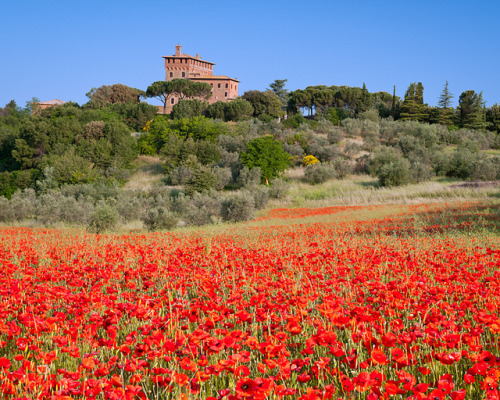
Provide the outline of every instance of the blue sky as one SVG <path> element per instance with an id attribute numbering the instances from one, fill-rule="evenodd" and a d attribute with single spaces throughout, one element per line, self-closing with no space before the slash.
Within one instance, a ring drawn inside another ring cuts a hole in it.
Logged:
<path id="1" fill-rule="evenodd" d="M 360 86 L 365 82 L 369 91 L 391 91 L 395 84 L 397 95 L 402 96 L 410 83 L 420 81 L 424 84 L 424 101 L 434 106 L 447 79 L 456 105 L 460 93 L 470 89 L 483 92 L 487 106 L 500 102 L 500 32 L 498 25 L 500 2 L 493 0 L 380 1 L 376 0 L 330 1 L 262 0 L 246 1 L 214 1 L 105 0 L 67 1 L 55 0 L 37 1 L 16 0 L 2 3 L 0 17 L 0 30 L 2 41 L 0 56 L 0 108 L 13 99 L 22 107 L 30 98 L 71 100 L 83 104 L 88 100 L 85 95 L 92 87 L 120 83 L 145 90 L 154 81 L 164 79 L 164 66 L 162 56 L 174 54 L 174 44 L 183 44 L 183 52 L 217 63 L 213 72 L 235 77 L 241 81 L 240 94 L 248 90 L 264 90 L 276 79 L 288 79 L 287 88 L 293 90 L 316 84 Z"/>

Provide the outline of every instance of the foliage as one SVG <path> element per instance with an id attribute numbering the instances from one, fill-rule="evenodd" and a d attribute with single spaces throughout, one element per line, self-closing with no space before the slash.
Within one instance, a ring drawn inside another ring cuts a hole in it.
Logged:
<path id="1" fill-rule="evenodd" d="M 269 197 L 276 199 L 282 199 L 286 197 L 289 191 L 290 187 L 290 186 L 284 179 L 280 178 L 275 178 L 277 179 L 272 180 L 269 192 Z"/>
<path id="2" fill-rule="evenodd" d="M 252 218 L 255 210 L 255 205 L 253 197 L 243 194 L 235 194 L 223 202 L 221 214 L 224 221 L 233 222 L 239 222 L 246 221 Z"/>
<path id="3" fill-rule="evenodd" d="M 154 207 L 146 211 L 145 215 L 143 216 L 142 220 L 146 228 L 150 231 L 166 230 L 170 230 L 177 226 L 178 221 L 178 217 L 173 213 L 164 207 Z"/>
<path id="4" fill-rule="evenodd" d="M 458 110 L 460 127 L 478 129 L 483 129 L 487 127 L 486 118 L 486 111 L 484 108 L 482 93 L 477 93 L 473 90 L 468 90 L 460 94 Z"/>
<path id="5" fill-rule="evenodd" d="M 315 163 L 319 163 L 319 160 L 315 157 L 312 155 L 306 155 L 302 160 L 302 164 L 307 167 L 307 166 L 317 164 Z"/>
<path id="6" fill-rule="evenodd" d="M 241 121 L 247 119 L 251 117 L 254 111 L 251 103 L 241 98 L 239 98 L 229 102 L 225 102 L 219 101 L 209 105 L 205 111 L 205 116 L 209 118 L 216 119 L 221 119 L 225 121 Z"/>
<path id="7" fill-rule="evenodd" d="M 331 164 L 325 163 L 319 163 L 317 164 L 313 164 L 309 165 L 305 168 L 304 177 L 304 181 L 308 183 L 313 185 L 323 183 L 327 181 L 336 177 L 337 175 L 335 168 Z"/>
<path id="8" fill-rule="evenodd" d="M 243 94 L 242 99 L 248 101 L 253 108 L 253 117 L 262 117 L 266 116 L 274 118 L 278 118 L 283 115 L 282 110 L 282 104 L 280 99 L 273 91 L 269 90 L 263 92 L 255 90 L 251 90 L 253 91 L 248 91 Z"/>
<path id="9" fill-rule="evenodd" d="M 260 183 L 262 179 L 262 171 L 260 167 L 250 168 L 246 166 L 240 169 L 238 175 L 237 180 L 238 184 L 244 187 L 252 186 L 256 185 Z"/>
<path id="10" fill-rule="evenodd" d="M 191 118 L 198 117 L 202 116 L 205 112 L 208 106 L 207 102 L 196 99 L 190 100 L 182 99 L 172 107 L 171 117 L 174 119 Z"/>
<path id="11" fill-rule="evenodd" d="M 405 97 L 400 109 L 400 116 L 401 120 L 425 121 L 425 115 L 425 110 L 426 104 L 424 104 L 423 96 L 423 92 L 424 88 L 421 82 L 410 84 L 405 94 Z"/>
<path id="12" fill-rule="evenodd" d="M 52 167 L 52 178 L 59 184 L 71 184 L 92 182 L 97 178 L 97 174 L 93 167 L 92 163 L 86 159 L 75 154 L 75 149 L 72 147 L 61 155 L 52 155 L 47 158 L 47 165 Z"/>
<path id="13" fill-rule="evenodd" d="M 148 86 L 146 92 L 146 96 L 150 98 L 156 98 L 162 102 L 163 106 L 163 113 L 166 114 L 167 103 L 170 98 L 176 94 L 176 90 L 174 86 L 176 84 L 172 81 L 157 81 Z"/>
<path id="14" fill-rule="evenodd" d="M 88 229 L 91 232 L 99 234 L 114 228 L 118 221 L 118 214 L 116 209 L 111 205 L 103 201 L 97 204 L 95 209 L 90 218 Z"/>
<path id="15" fill-rule="evenodd" d="M 123 103 L 121 104 L 129 103 L 138 104 L 140 100 L 140 96 L 145 94 L 138 89 L 131 88 L 122 84 L 114 84 L 109 86 L 105 85 L 98 88 L 93 88 L 86 94 L 90 101 L 86 105 L 86 107 L 95 108 L 101 108 L 110 104 Z"/>
<path id="16" fill-rule="evenodd" d="M 200 193 L 207 192 L 217 187 L 219 183 L 217 177 L 213 171 L 207 167 L 199 167 L 194 170 L 191 177 L 186 185 L 186 193 L 191 195 L 198 191 Z"/>
<path id="17" fill-rule="evenodd" d="M 403 158 L 398 158 L 393 161 L 391 161 L 382 165 L 377 172 L 377 175 L 380 185 L 389 187 L 394 186 L 400 186 L 405 185 L 411 182 L 410 164 L 407 159 Z"/>
<path id="18" fill-rule="evenodd" d="M 285 89 L 287 79 L 277 79 L 269 85 L 273 93 L 277 95 L 281 102 L 284 109 L 287 106 L 289 98 L 289 94 L 287 89 Z"/>
<path id="19" fill-rule="evenodd" d="M 280 142 L 276 140 L 274 140 L 272 136 L 264 136 L 250 141 L 247 145 L 247 150 L 241 154 L 242 164 L 251 169 L 259 167 L 262 173 L 262 182 L 267 183 L 274 178 L 278 177 L 281 173 L 287 169 L 289 165 L 289 159 L 290 155 L 284 151 Z"/>

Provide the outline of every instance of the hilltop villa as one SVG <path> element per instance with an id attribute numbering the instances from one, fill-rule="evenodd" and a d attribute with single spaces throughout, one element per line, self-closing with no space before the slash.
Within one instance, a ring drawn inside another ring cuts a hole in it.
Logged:
<path id="1" fill-rule="evenodd" d="M 166 81 L 182 78 L 208 83 L 212 86 L 212 97 L 207 101 L 211 104 L 220 101 L 229 101 L 235 99 L 238 95 L 238 80 L 224 75 L 213 75 L 213 69 L 214 63 L 207 61 L 201 59 L 198 54 L 194 57 L 187 54 L 182 54 L 182 45 L 175 45 L 175 55 L 167 56 L 162 56 L 165 60 Z M 178 97 L 171 97 L 168 102 L 166 112 L 170 113 L 173 105 L 179 101 Z M 159 108 L 159 112 L 163 112 L 163 107 Z"/>

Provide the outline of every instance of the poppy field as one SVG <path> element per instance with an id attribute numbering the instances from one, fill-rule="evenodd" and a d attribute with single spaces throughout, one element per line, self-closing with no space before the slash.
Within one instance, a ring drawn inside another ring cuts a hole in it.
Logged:
<path id="1" fill-rule="evenodd" d="M 386 205 L 273 210 L 248 225 L 232 225 L 210 231 L 117 235 L 92 235 L 80 232 L 0 227 L 0 398 L 66 400 L 73 399 L 186 399 L 235 400 L 290 399 L 310 400 L 329 399 L 500 399 L 500 255 L 499 240 L 500 224 L 498 204 L 456 202 L 392 206 Z"/>

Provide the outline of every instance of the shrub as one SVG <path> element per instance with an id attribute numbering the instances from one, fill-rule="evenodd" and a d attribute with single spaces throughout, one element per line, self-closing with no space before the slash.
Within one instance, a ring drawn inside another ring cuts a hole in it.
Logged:
<path id="1" fill-rule="evenodd" d="M 173 207 L 173 211 L 178 213 L 184 222 L 189 225 L 199 226 L 208 224 L 215 223 L 221 214 L 221 201 L 219 195 L 215 192 L 209 192 L 207 193 L 194 193 L 192 197 L 188 197 L 183 195 L 178 195 L 174 200 Z"/>
<path id="2" fill-rule="evenodd" d="M 215 189 L 219 183 L 216 175 L 209 168 L 205 167 L 201 167 L 194 170 L 191 179 L 187 182 L 186 187 L 186 193 L 190 195 L 194 194 L 196 191 L 201 193 L 210 191 L 211 189 Z"/>
<path id="3" fill-rule="evenodd" d="M 239 193 L 225 200 L 222 204 L 221 214 L 224 221 L 233 222 L 238 222 L 250 220 L 253 216 L 255 209 L 254 199 L 244 193 Z"/>
<path id="4" fill-rule="evenodd" d="M 339 156 L 334 158 L 328 163 L 332 166 L 336 173 L 336 177 L 339 178 L 343 178 L 352 173 L 353 171 L 353 163 L 341 156 Z"/>
<path id="5" fill-rule="evenodd" d="M 479 180 L 486 181 L 495 180 L 500 178 L 500 158 L 492 158 L 490 159 L 481 159 L 473 165 L 471 172 L 471 180 Z"/>
<path id="6" fill-rule="evenodd" d="M 247 168 L 249 167 L 244 166 L 244 167 L 240 169 L 237 179 L 237 183 L 242 186 L 246 186 L 259 184 L 261 181 L 261 171 L 259 167 L 258 167 L 251 169 Z"/>
<path id="7" fill-rule="evenodd" d="M 283 147 L 284 151 L 289 154 L 294 163 L 296 164 L 300 163 L 302 158 L 304 157 L 304 151 L 302 147 L 297 143 L 289 144 L 284 142 Z"/>
<path id="8" fill-rule="evenodd" d="M 179 217 L 164 207 L 161 206 L 152 208 L 146 211 L 145 215 L 141 219 L 145 226 L 149 231 L 166 230 L 170 230 L 176 226 L 178 222 Z"/>
<path id="9" fill-rule="evenodd" d="M 305 166 L 313 165 L 319 163 L 319 160 L 315 157 L 312 155 L 307 155 L 309 156 L 305 156 L 302 160 L 302 164 Z"/>
<path id="10" fill-rule="evenodd" d="M 279 199 L 283 198 L 287 195 L 290 188 L 290 186 L 284 179 L 280 178 L 276 178 L 271 182 L 271 186 L 269 192 L 269 196 L 272 198 Z"/>
<path id="11" fill-rule="evenodd" d="M 289 116 L 288 117 L 288 118 L 283 120 L 282 122 L 285 127 L 290 128 L 297 128 L 306 121 L 304 116 L 300 113 L 296 113 Z"/>
<path id="12" fill-rule="evenodd" d="M 344 136 L 345 136 L 344 132 L 341 128 L 335 127 L 330 130 L 329 130 L 327 134 L 328 142 L 331 144 L 336 144 L 343 140 Z"/>
<path id="13" fill-rule="evenodd" d="M 181 165 L 181 166 L 176 167 L 169 173 L 168 178 L 169 182 L 173 185 L 184 185 L 191 181 L 193 177 L 193 171 L 190 167 L 185 165 Z"/>
<path id="14" fill-rule="evenodd" d="M 0 222 L 10 222 L 14 220 L 15 218 L 14 214 L 13 209 L 10 202 L 6 197 L 0 196 Z"/>
<path id="15" fill-rule="evenodd" d="M 312 185 L 317 184 L 323 183 L 330 179 L 336 177 L 336 172 L 333 166 L 329 164 L 325 163 L 320 163 L 318 164 L 310 165 L 305 168 L 304 181 Z"/>
<path id="16" fill-rule="evenodd" d="M 426 181 L 435 176 L 433 170 L 430 164 L 424 160 L 417 158 L 410 158 L 411 176 L 413 181 L 417 183 L 421 182 Z"/>
<path id="17" fill-rule="evenodd" d="M 54 155 L 48 158 L 51 160 L 49 161 L 53 168 L 53 178 L 60 184 L 70 184 L 90 182 L 97 178 L 97 173 L 93 168 L 93 164 L 89 161 L 75 154 L 74 148 L 71 148 L 62 155 Z"/>
<path id="18" fill-rule="evenodd" d="M 341 121 L 346 118 L 346 112 L 343 110 L 339 108 L 334 107 L 330 107 L 325 111 L 324 116 L 325 118 L 333 124 L 337 126 L 340 122 Z"/>
<path id="19" fill-rule="evenodd" d="M 265 186 L 261 185 L 255 185 L 251 186 L 247 186 L 241 193 L 249 197 L 252 197 L 254 201 L 254 205 L 256 209 L 263 209 L 266 205 L 269 199 L 269 188 Z"/>
<path id="20" fill-rule="evenodd" d="M 330 145 L 326 139 L 322 137 L 317 137 L 313 140 L 310 140 L 307 147 L 307 153 L 314 155 L 318 159 L 322 162 L 327 162 L 337 157 L 341 154 L 339 148 L 335 145 Z"/>
<path id="21" fill-rule="evenodd" d="M 450 161 L 449 169 L 447 173 L 448 176 L 456 177 L 462 179 L 466 179 L 470 177 L 475 163 L 478 161 L 478 154 L 470 151 L 468 148 L 462 148 L 458 147 L 455 151 Z"/>
<path id="22" fill-rule="evenodd" d="M 107 230 L 113 229 L 116 225 L 118 221 L 118 213 L 116 209 L 108 203 L 102 201 L 97 204 L 95 209 L 90 218 L 88 226 L 88 231 L 99 234 Z"/>
<path id="23" fill-rule="evenodd" d="M 237 135 L 234 136 L 230 135 L 221 135 L 216 139 L 220 147 L 228 152 L 234 152 L 239 153 L 244 151 L 247 142 L 243 136 Z"/>
<path id="24" fill-rule="evenodd" d="M 195 154 L 202 165 L 207 165 L 219 162 L 221 157 L 221 147 L 215 143 L 209 141 L 202 140 L 195 142 Z"/>
<path id="25" fill-rule="evenodd" d="M 401 152 L 398 149 L 390 147 L 382 146 L 377 148 L 373 154 L 369 162 L 368 166 L 368 170 L 372 176 L 377 176 L 378 172 L 383 165 L 393 162 L 402 158 Z"/>
<path id="26" fill-rule="evenodd" d="M 231 168 L 225 168 L 216 166 L 211 168 L 211 170 L 214 175 L 215 176 L 217 181 L 215 187 L 215 189 L 219 190 L 223 190 L 225 186 L 226 186 L 231 182 L 232 176 Z"/>
<path id="27" fill-rule="evenodd" d="M 388 187 L 397 186 L 401 186 L 410 183 L 411 180 L 410 165 L 407 159 L 401 158 L 395 160 L 384 164 L 382 166 L 377 173 L 380 185 Z"/>
<path id="28" fill-rule="evenodd" d="M 377 110 L 373 109 L 369 110 L 368 110 L 359 114 L 358 118 L 361 120 L 366 120 L 378 123 L 380 120 L 379 112 Z"/>
<path id="29" fill-rule="evenodd" d="M 146 195 L 143 191 L 139 190 L 131 191 L 133 190 L 122 190 L 119 195 L 116 204 L 116 208 L 121 220 L 125 222 L 132 221 L 137 219 L 143 216 L 148 203 L 148 199 Z"/>

